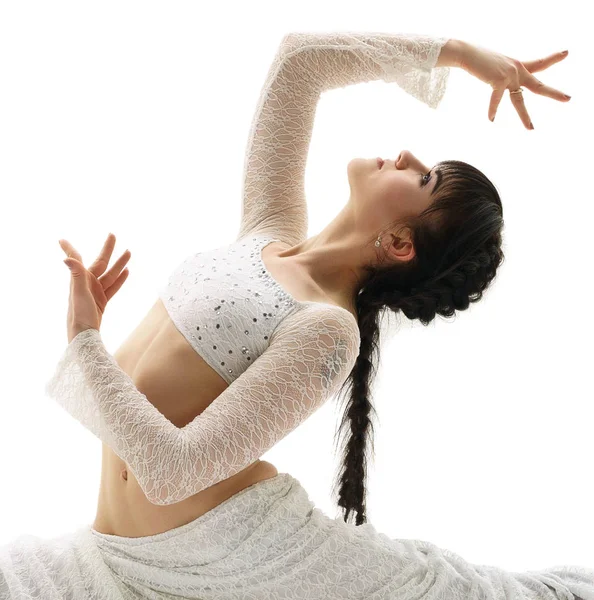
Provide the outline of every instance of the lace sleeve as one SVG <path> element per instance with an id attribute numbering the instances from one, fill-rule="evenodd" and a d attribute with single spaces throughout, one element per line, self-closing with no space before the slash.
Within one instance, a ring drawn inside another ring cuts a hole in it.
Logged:
<path id="1" fill-rule="evenodd" d="M 349 375 L 359 350 L 359 330 L 353 316 L 345 309 L 315 302 L 292 313 L 274 329 L 268 348 L 200 414 L 183 428 L 178 428 L 162 415 L 138 389 L 105 348 L 97 329 L 88 329 L 78 334 L 69 344 L 46 388 L 46 393 L 82 424 L 127 462 L 149 501 L 160 506 L 179 502 L 243 470 L 311 415 L 333 394 Z"/>
<path id="2" fill-rule="evenodd" d="M 405 91 L 435 109 L 444 95 L 450 69 L 446 67 L 435 67 L 442 48 L 449 38 L 407 34 L 365 33 L 290 33 L 283 38 L 267 75 L 252 122 L 244 164 L 244 186 L 241 223 L 238 240 L 251 233 L 269 234 L 291 245 L 299 243 L 307 237 L 308 221 L 304 187 L 305 168 L 318 99 L 323 91 L 363 82 L 382 79 L 387 83 L 395 82 Z"/>

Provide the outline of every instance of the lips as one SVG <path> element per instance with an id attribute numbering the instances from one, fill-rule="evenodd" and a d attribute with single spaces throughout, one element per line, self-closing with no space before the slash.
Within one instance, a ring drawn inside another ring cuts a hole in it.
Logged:
<path id="1" fill-rule="evenodd" d="M 378 157 L 377 159 L 377 163 L 380 170 L 381 169 L 384 163 L 384 161 L 383 159 Z"/>

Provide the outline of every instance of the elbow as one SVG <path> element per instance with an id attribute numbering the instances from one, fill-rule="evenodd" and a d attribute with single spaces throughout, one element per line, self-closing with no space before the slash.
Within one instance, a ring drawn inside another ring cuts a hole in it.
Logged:
<path id="1" fill-rule="evenodd" d="M 284 35 L 279 46 L 279 53 L 282 55 L 289 55 L 293 53 L 297 50 L 302 46 L 302 42 L 296 32 L 290 32 Z"/>
<path id="2" fill-rule="evenodd" d="M 165 506 L 173 503 L 168 496 L 167 490 L 167 486 L 160 482 L 151 479 L 147 484 L 140 486 L 146 498 L 152 505 L 159 506 Z"/>

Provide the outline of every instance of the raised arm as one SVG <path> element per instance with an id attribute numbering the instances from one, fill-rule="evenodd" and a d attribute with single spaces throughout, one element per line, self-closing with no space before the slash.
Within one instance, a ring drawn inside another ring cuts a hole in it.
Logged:
<path id="1" fill-rule="evenodd" d="M 350 373 L 359 351 L 359 331 L 353 316 L 346 310 L 328 305 L 309 304 L 285 318 L 274 331 L 268 348 L 200 414 L 183 428 L 178 428 L 162 415 L 138 389 L 105 348 L 97 329 L 88 329 L 80 333 L 71 341 L 46 387 L 46 393 L 129 464 L 149 502 L 160 505 L 179 502 L 239 472 L 251 464 L 317 410 L 338 388 Z"/>
<path id="2" fill-rule="evenodd" d="M 405 91 L 435 109 L 444 95 L 451 62 L 447 55 L 436 65 L 448 38 L 401 33 L 298 33 L 289 33 L 284 37 L 269 69 L 251 125 L 244 164 L 244 184 L 241 223 L 237 240 L 254 233 L 269 234 L 293 246 L 307 237 L 308 221 L 304 185 L 305 169 L 317 104 L 322 92 L 358 83 L 382 79 L 386 82 L 395 82 Z"/>

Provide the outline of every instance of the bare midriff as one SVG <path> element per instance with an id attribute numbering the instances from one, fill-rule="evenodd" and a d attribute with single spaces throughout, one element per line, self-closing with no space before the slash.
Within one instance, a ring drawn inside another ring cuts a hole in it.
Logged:
<path id="1" fill-rule="evenodd" d="M 181 428 L 191 422 L 213 402 L 229 385 L 191 346 L 171 320 L 160 298 L 113 356 L 118 364 L 130 377 L 139 391 L 172 423 Z M 242 490 L 256 483 L 276 476 L 279 472 L 274 465 L 266 461 L 258 460 L 234 475 L 180 502 L 164 506 L 152 504 L 146 497 L 126 462 L 121 459 L 107 445 L 103 444 L 101 477 L 97 513 L 92 527 L 98 532 L 126 537 L 141 537 L 155 535 L 191 522 Z M 266 268 L 280 285 L 299 300 L 325 301 L 346 307 L 341 303 L 326 296 L 296 267 L 285 259 L 281 262 L 275 254 L 285 246 L 281 241 L 266 245 L 262 252 Z"/>
<path id="2" fill-rule="evenodd" d="M 188 424 L 210 404 L 229 384 L 196 353 L 172 322 L 161 300 L 157 300 L 143 320 L 114 354 L 115 360 L 134 382 L 136 387 L 167 419 L 180 428 Z M 164 506 L 152 504 L 146 497 L 129 467 L 111 448 L 103 443 L 101 477 L 97 511 L 93 527 L 97 532 L 126 537 L 140 537 L 158 534 L 193 521 L 230 497 L 249 486 L 278 474 L 276 467 L 267 461 L 258 460 L 234 475 L 180 502 Z"/>

